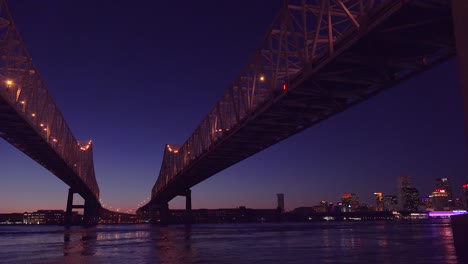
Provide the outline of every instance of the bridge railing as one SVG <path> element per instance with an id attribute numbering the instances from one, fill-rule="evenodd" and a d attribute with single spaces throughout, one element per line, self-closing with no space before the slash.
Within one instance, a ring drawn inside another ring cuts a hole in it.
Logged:
<path id="1" fill-rule="evenodd" d="M 91 141 L 84 143 L 79 143 L 75 138 L 57 106 L 50 95 L 45 83 L 41 78 L 16 29 L 9 11 L 4 0 L 0 0 L 0 96 L 11 105 L 22 118 L 30 124 L 33 129 L 61 156 L 66 163 L 74 172 L 89 188 L 97 199 L 99 196 L 99 189 L 95 178 L 93 160 Z"/>
<path id="2" fill-rule="evenodd" d="M 391 1 L 357 0 L 291 0 L 285 2 L 284 6 L 268 31 L 254 55 L 247 65 L 226 92 L 182 146 L 166 146 L 160 173 L 152 192 L 153 198 L 165 189 L 167 185 L 177 177 L 203 154 L 219 142 L 233 134 L 242 124 L 252 118 L 263 107 L 273 102 L 293 88 L 295 83 L 303 77 L 304 72 L 333 57 L 337 50 L 337 46 L 345 42 L 347 37 L 366 30 L 367 20 L 370 13 L 381 7 L 383 3 L 391 3 Z"/>

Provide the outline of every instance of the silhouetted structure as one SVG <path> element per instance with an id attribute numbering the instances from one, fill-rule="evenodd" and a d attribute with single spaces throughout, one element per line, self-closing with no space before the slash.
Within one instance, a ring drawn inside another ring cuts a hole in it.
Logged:
<path id="1" fill-rule="evenodd" d="M 418 208 L 421 203 L 421 201 L 419 193 L 417 189 L 413 187 L 409 187 L 411 188 L 402 188 L 403 210 L 405 211 L 409 211 L 414 212 L 418 211 Z"/>
<path id="2" fill-rule="evenodd" d="M 393 195 L 385 195 L 383 199 L 384 203 L 384 207 L 385 211 L 394 211 L 398 209 L 398 201 L 397 196 Z"/>
<path id="3" fill-rule="evenodd" d="M 405 196 L 403 188 L 411 188 L 411 181 L 409 176 L 399 176 L 397 179 L 397 192 L 398 206 L 399 210 L 404 210 L 404 202 L 405 204 L 404 196 Z"/>
<path id="4" fill-rule="evenodd" d="M 462 185 L 462 198 L 465 209 L 467 209 L 468 211 L 468 180 L 466 183 Z"/>
<path id="5" fill-rule="evenodd" d="M 277 193 L 277 207 L 281 212 L 282 213 L 286 212 L 285 211 L 284 200 L 284 195 L 283 193 L 279 193 L 278 195 Z"/>
<path id="6" fill-rule="evenodd" d="M 436 189 L 443 189 L 447 195 L 448 200 L 451 201 L 453 200 L 452 188 L 450 182 L 448 178 L 437 178 L 436 181 Z"/>
<path id="7" fill-rule="evenodd" d="M 384 211 L 384 205 L 383 194 L 380 192 L 376 192 L 374 193 L 375 201 L 375 210 L 378 211 Z"/>
<path id="8" fill-rule="evenodd" d="M 354 193 L 346 193 L 342 195 L 342 211 L 345 212 L 356 211 L 359 207 L 359 200 L 358 196 Z"/>
<path id="9" fill-rule="evenodd" d="M 467 252 L 468 244 L 468 214 L 463 214 L 465 215 L 460 215 L 452 216 L 451 219 L 455 249 L 456 251 L 459 263 L 468 263 L 468 250 Z"/>
<path id="10" fill-rule="evenodd" d="M 0 224 L 2 225 L 19 224 L 23 224 L 23 213 L 9 213 L 7 214 L 0 214 Z"/>

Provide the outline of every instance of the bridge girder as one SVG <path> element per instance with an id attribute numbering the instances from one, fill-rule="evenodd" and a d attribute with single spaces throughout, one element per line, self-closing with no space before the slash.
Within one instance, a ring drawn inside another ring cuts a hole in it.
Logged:
<path id="1" fill-rule="evenodd" d="M 176 151 L 165 148 L 163 162 L 158 179 L 152 190 L 152 201 L 170 200 L 186 189 L 239 161 L 373 96 L 454 56 L 455 48 L 449 1 L 435 0 L 393 1 L 291 0 L 284 7 L 276 18 L 253 57 L 238 77 L 185 143 L 179 146 Z"/>
<path id="2" fill-rule="evenodd" d="M 94 170 L 92 147 L 91 141 L 81 143 L 76 140 L 72 132 L 51 96 L 44 82 L 38 72 L 16 28 L 7 6 L 5 0 L 0 0 L 0 136 L 43 166 L 79 193 L 84 199 L 94 202 L 99 202 L 99 188 L 96 181 Z"/>

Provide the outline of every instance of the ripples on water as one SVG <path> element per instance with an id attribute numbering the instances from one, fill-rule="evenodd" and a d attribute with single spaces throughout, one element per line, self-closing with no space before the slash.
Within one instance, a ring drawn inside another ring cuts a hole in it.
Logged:
<path id="1" fill-rule="evenodd" d="M 0 263 L 182 263 L 438 263 L 458 263 L 453 242 L 451 225 L 448 221 L 431 221 L 425 222 L 341 222 L 254 224 L 227 224 L 159 227 L 150 225 L 103 225 L 91 228 L 76 227 L 66 230 L 59 226 L 0 226 Z"/>

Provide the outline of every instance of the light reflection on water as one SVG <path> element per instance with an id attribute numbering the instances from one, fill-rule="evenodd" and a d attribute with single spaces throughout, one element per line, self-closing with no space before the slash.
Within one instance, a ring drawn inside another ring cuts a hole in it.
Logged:
<path id="1" fill-rule="evenodd" d="M 335 222 L 313 223 L 251 224 L 229 224 L 184 226 L 118 225 L 99 226 L 90 228 L 73 227 L 67 230 L 58 226 L 0 226 L 0 263 L 161 263 L 439 263 L 458 263 L 452 236 L 452 230 L 449 221 L 431 221 L 424 222 Z"/>

